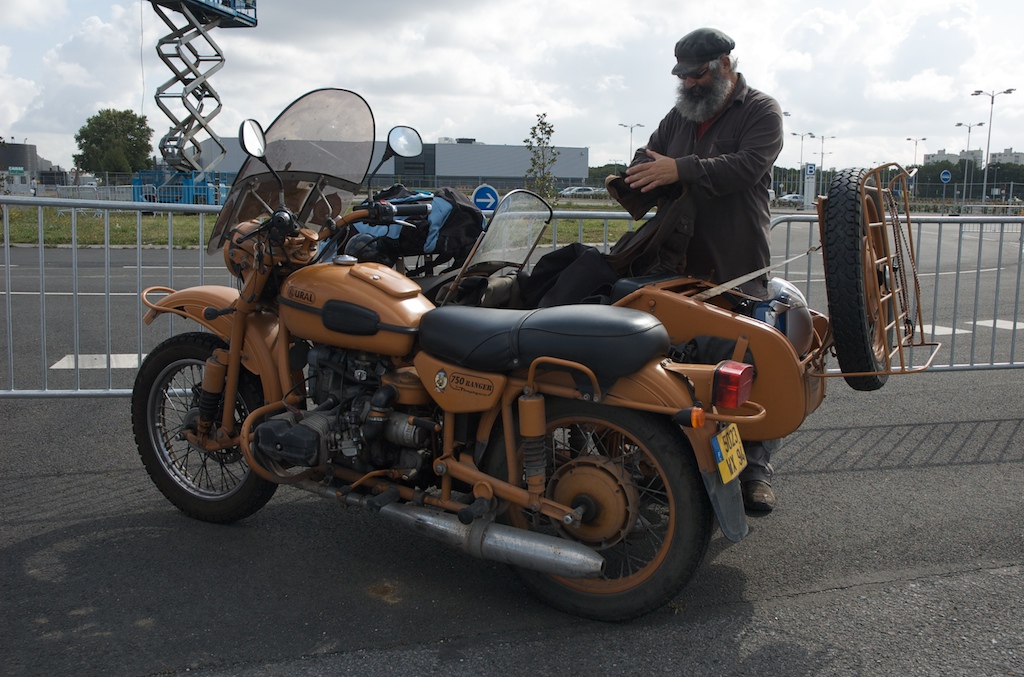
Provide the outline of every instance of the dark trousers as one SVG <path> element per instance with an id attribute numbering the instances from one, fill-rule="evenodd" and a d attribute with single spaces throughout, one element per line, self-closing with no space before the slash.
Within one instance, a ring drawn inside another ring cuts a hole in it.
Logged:
<path id="1" fill-rule="evenodd" d="M 759 480 L 770 484 L 773 473 L 773 469 L 770 463 L 771 454 L 781 446 L 781 439 L 748 442 L 744 442 L 744 452 L 747 458 L 747 465 L 740 475 L 740 481 L 750 481 Z"/>

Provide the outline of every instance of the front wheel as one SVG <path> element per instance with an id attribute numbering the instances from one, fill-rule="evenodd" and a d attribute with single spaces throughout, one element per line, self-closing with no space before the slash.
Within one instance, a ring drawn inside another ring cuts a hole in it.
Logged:
<path id="1" fill-rule="evenodd" d="M 152 480 L 169 501 L 190 517 L 209 522 L 228 523 L 247 517 L 262 508 L 275 493 L 277 486 L 252 472 L 238 447 L 211 452 L 192 445 L 182 433 L 197 426 L 203 367 L 215 349 L 227 347 L 221 339 L 209 333 L 188 333 L 175 336 L 158 345 L 147 357 L 139 370 L 132 393 L 132 423 L 140 456 Z M 258 378 L 243 370 L 234 407 L 236 431 L 248 414 L 262 404 L 262 392 Z M 222 420 L 222 401 L 216 415 L 216 420 Z"/>
<path id="2" fill-rule="evenodd" d="M 705 555 L 713 527 L 713 516 L 692 450 L 681 431 L 666 419 L 641 412 L 579 401 L 549 398 L 547 406 L 547 497 L 574 508 L 585 507 L 581 526 L 565 528 L 543 516 L 511 505 L 502 518 L 514 526 L 579 541 L 599 552 L 607 562 L 600 578 L 568 578 L 522 569 L 516 570 L 526 586 L 547 603 L 566 612 L 598 620 L 621 621 L 653 611 L 670 601 L 693 575 Z M 503 479 L 507 477 L 504 446 L 499 442 L 491 448 L 487 471 Z M 520 467 L 515 476 L 521 477 L 522 446 L 517 451 Z"/>

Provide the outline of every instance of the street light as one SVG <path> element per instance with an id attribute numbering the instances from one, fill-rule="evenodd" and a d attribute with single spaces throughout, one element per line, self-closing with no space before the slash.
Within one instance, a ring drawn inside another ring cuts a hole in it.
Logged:
<path id="1" fill-rule="evenodd" d="M 819 184 L 819 193 L 825 193 L 824 180 L 824 174 L 823 170 L 824 162 L 824 143 L 826 139 L 835 139 L 835 136 L 820 136 L 821 144 L 819 167 L 819 171 L 821 172 L 821 180 Z"/>
<path id="2" fill-rule="evenodd" d="M 914 166 L 918 165 L 917 164 L 917 152 L 918 142 L 923 141 L 927 139 L 927 137 L 915 138 L 907 137 L 907 141 L 913 141 L 915 145 L 914 158 Z"/>
<path id="3" fill-rule="evenodd" d="M 970 157 L 970 138 L 971 128 L 977 126 L 984 126 L 985 122 L 973 123 L 965 123 L 959 122 L 954 126 L 959 127 L 967 127 L 968 129 L 967 143 L 965 159 L 964 174 L 964 185 L 962 198 L 961 213 L 963 213 L 966 209 L 967 185 L 968 164 Z"/>
<path id="4" fill-rule="evenodd" d="M 987 201 L 987 176 L 989 164 L 992 121 L 995 97 L 1001 94 L 1010 94 L 1014 92 L 1015 88 L 1010 88 L 999 92 L 985 92 L 981 90 L 977 90 L 972 93 L 972 96 L 986 95 L 990 97 L 990 117 L 988 125 L 988 139 L 986 147 L 985 168 L 984 173 L 983 184 L 982 205 Z"/>
<path id="5" fill-rule="evenodd" d="M 907 141 L 913 141 L 915 145 L 914 157 L 914 161 L 913 166 L 917 166 L 917 150 L 918 142 L 926 140 L 926 137 L 916 138 L 907 137 Z M 912 185 L 912 195 L 916 195 L 916 180 L 913 180 Z"/>
<path id="6" fill-rule="evenodd" d="M 806 201 L 805 178 L 805 173 L 803 165 L 803 145 L 805 137 L 816 138 L 813 132 L 799 133 L 791 132 L 791 135 L 799 136 L 801 140 L 800 153 L 800 160 L 799 169 L 801 184 L 801 195 L 804 196 L 804 200 Z"/>
<path id="7" fill-rule="evenodd" d="M 618 123 L 620 127 L 628 128 L 630 133 L 630 140 L 629 153 L 627 157 L 627 163 L 631 163 L 633 158 L 632 143 L 632 139 L 633 129 L 637 127 L 643 128 L 645 126 L 643 124 L 637 123 L 631 125 L 622 123 Z"/>

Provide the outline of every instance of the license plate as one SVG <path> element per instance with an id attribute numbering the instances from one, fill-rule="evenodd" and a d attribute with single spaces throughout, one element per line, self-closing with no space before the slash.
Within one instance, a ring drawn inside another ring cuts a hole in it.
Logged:
<path id="1" fill-rule="evenodd" d="M 711 439 L 720 475 L 724 484 L 734 479 L 747 465 L 747 461 L 736 423 L 731 423 Z"/>

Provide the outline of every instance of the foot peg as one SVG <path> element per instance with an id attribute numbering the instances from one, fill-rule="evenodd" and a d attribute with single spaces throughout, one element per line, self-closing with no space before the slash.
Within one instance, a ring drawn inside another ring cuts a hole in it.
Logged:
<path id="1" fill-rule="evenodd" d="M 458 511 L 458 518 L 461 523 L 467 525 L 471 524 L 474 520 L 482 516 L 489 510 L 491 503 L 490 499 L 482 498 L 476 498 L 474 502 L 465 508 Z"/>
<path id="2" fill-rule="evenodd" d="M 381 493 L 366 500 L 366 504 L 367 508 L 374 512 L 379 512 L 384 506 L 397 501 L 400 497 L 400 493 L 397 487 L 392 486 Z"/>

